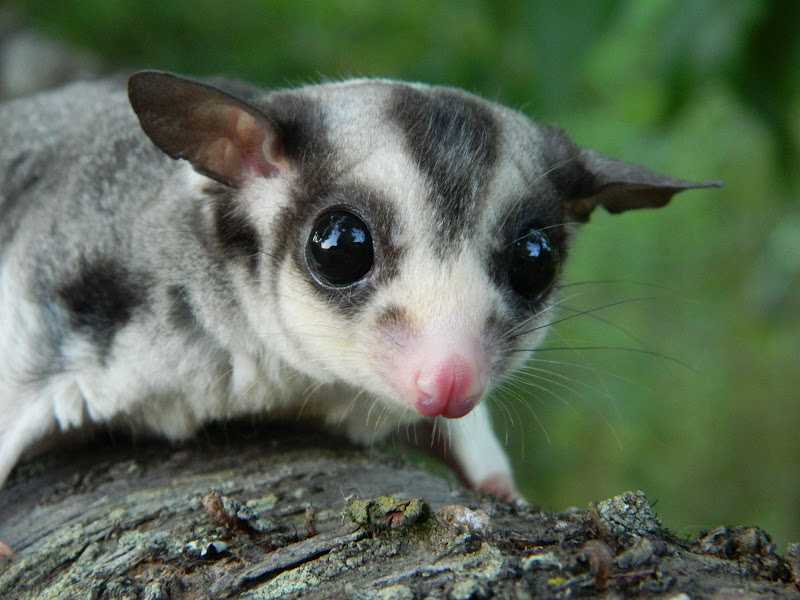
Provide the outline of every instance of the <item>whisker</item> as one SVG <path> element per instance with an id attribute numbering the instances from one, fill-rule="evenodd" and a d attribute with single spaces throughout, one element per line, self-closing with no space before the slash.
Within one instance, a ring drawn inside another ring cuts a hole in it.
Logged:
<path id="1" fill-rule="evenodd" d="M 442 426 L 441 423 L 441 419 L 434 419 L 431 432 L 430 447 L 431 449 L 435 448 L 436 444 L 441 440 L 439 439 L 442 434 L 441 430 Z M 449 446 L 446 442 L 446 438 L 445 436 L 444 445 Z"/>
<path id="2" fill-rule="evenodd" d="M 298 410 L 296 420 L 300 422 L 302 414 L 311 398 L 325 383 L 321 381 L 311 388 L 313 384 L 308 386 L 304 394 L 304 398 L 302 404 Z"/>
<path id="3" fill-rule="evenodd" d="M 628 330 L 606 318 L 600 315 L 593 313 L 582 313 L 595 320 L 611 327 L 615 329 L 637 343 L 643 348 L 647 348 L 646 342 L 634 335 Z M 577 309 L 567 306 L 561 306 L 565 310 L 573 311 L 575 313 L 580 313 L 582 309 Z"/>
<path id="4" fill-rule="evenodd" d="M 566 289 L 574 287 L 579 287 L 591 285 L 616 285 L 627 284 L 660 290 L 671 293 L 675 293 L 675 289 L 670 287 L 650 282 L 630 279 L 609 279 L 607 280 L 585 280 L 560 284 L 560 289 Z"/>
<path id="5" fill-rule="evenodd" d="M 576 294 L 560 300 L 549 305 L 540 311 L 526 318 L 507 329 L 504 333 L 505 337 L 510 340 L 525 334 L 537 330 L 532 328 L 529 332 L 514 333 L 527 326 L 530 322 L 539 318 L 548 312 L 552 312 L 560 308 L 561 303 L 571 300 L 580 296 L 582 294 Z M 547 327 L 548 323 L 540 327 L 542 328 Z"/>
<path id="6" fill-rule="evenodd" d="M 612 307 L 624 305 L 629 303 L 663 299 L 661 296 L 652 296 L 650 297 L 645 297 L 620 300 L 595 307 L 590 309 L 580 310 L 574 314 L 546 323 L 521 333 L 515 335 L 514 337 L 518 337 L 537 330 L 551 327 L 559 323 L 565 322 L 586 314 L 589 314 Z"/>
<path id="7" fill-rule="evenodd" d="M 509 407 L 503 402 L 497 399 L 501 409 L 505 412 L 507 418 L 507 422 L 514 426 L 515 424 L 514 416 L 512 414 Z M 517 414 L 517 419 L 519 419 L 519 414 Z"/>
<path id="8" fill-rule="evenodd" d="M 549 365 L 556 367 L 565 367 L 571 369 L 578 369 L 586 371 L 598 377 L 610 377 L 627 384 L 634 384 L 634 380 L 609 370 L 587 364 L 583 361 L 567 361 L 549 360 L 534 356 L 531 358 L 530 363 Z M 569 376 L 552 369 L 541 369 L 561 378 L 570 379 Z M 518 370 L 524 373 L 532 364 L 525 364 Z M 580 382 L 575 380 L 576 383 L 580 383 L 589 389 L 589 384 Z"/>
<path id="9" fill-rule="evenodd" d="M 539 426 L 545 438 L 547 444 L 551 446 L 551 441 L 545 425 L 531 405 L 521 394 L 521 392 L 508 388 L 513 383 L 508 379 L 498 386 L 498 391 L 502 391 L 511 396 L 525 406 L 525 407 Z M 518 390 L 520 386 L 517 381 L 514 384 Z M 539 388 L 544 391 L 548 391 L 543 388 Z"/>
<path id="10" fill-rule="evenodd" d="M 345 420 L 346 420 L 350 413 L 357 403 L 358 399 L 366 392 L 362 389 L 353 397 L 351 399 L 347 406 L 340 417 L 338 422 L 337 427 L 341 428 Z"/>
<path id="11" fill-rule="evenodd" d="M 555 383 L 540 376 L 536 376 L 536 380 L 524 379 L 512 376 L 507 382 L 521 392 L 528 391 L 532 388 L 553 396 L 557 398 L 563 406 L 571 410 L 574 414 L 578 415 L 578 412 L 565 396 L 560 393 L 546 387 L 536 381 L 542 381 L 555 384 Z M 585 400 L 585 398 L 578 390 L 563 386 L 570 392 Z M 527 405 L 529 405 L 527 398 L 519 398 Z"/>
<path id="12" fill-rule="evenodd" d="M 585 398 L 579 389 L 569 384 L 574 384 L 575 386 L 582 385 L 587 388 L 591 387 L 587 384 L 583 384 L 563 374 L 555 372 L 551 370 L 544 369 L 527 366 L 520 370 L 520 372 L 535 378 L 539 381 L 543 381 L 559 387 L 577 395 L 583 399 Z M 512 375 L 512 377 L 516 377 L 521 383 L 527 383 L 517 375 Z M 565 381 L 558 381 L 560 379 Z"/>
<path id="13" fill-rule="evenodd" d="M 526 399 L 508 389 L 508 385 L 523 390 L 533 387 L 559 400 L 562 405 L 580 418 L 580 411 L 563 395 L 535 382 L 512 376 L 505 381 L 499 388 L 506 393 L 511 394 L 525 404 L 532 416 L 542 429 L 549 445 L 550 440 L 542 421 Z M 590 403 L 593 408 L 592 412 L 600 418 L 614 437 L 620 450 L 624 448 L 622 441 L 615 428 L 603 412 Z M 588 401 L 586 396 L 576 389 L 556 381 L 536 375 L 537 379 L 563 388 L 575 394 L 584 401 Z M 605 393 L 607 397 L 613 399 L 611 393 Z"/>
<path id="14" fill-rule="evenodd" d="M 510 350 L 514 353 L 519 352 L 531 352 L 570 351 L 604 350 L 611 351 L 620 351 L 646 355 L 667 360 L 687 369 L 693 373 L 697 373 L 697 371 L 685 362 L 672 356 L 646 349 L 621 346 L 612 346 L 603 345 L 599 346 L 569 346 L 559 347 L 555 346 L 531 348 L 532 349 L 520 349 Z"/>

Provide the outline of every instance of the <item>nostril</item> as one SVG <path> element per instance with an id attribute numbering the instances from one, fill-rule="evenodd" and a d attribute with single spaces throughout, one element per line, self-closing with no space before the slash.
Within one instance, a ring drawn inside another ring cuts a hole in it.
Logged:
<path id="1" fill-rule="evenodd" d="M 443 416 L 447 418 L 460 418 L 470 412 L 483 394 L 483 387 L 476 374 L 476 368 L 459 355 L 453 355 L 445 361 L 429 369 L 423 369 L 416 376 L 415 385 L 416 389 L 415 408 L 424 416 Z"/>
<path id="2" fill-rule="evenodd" d="M 446 406 L 446 402 L 442 401 L 441 397 L 437 397 L 420 391 L 415 402 L 415 407 L 422 416 L 432 417 L 441 416 Z"/>
<path id="3" fill-rule="evenodd" d="M 415 407 L 423 416 L 433 417 L 442 415 L 448 404 L 452 388 L 452 375 L 445 369 L 433 369 L 422 371 L 417 375 L 415 383 L 417 391 Z"/>
<path id="4" fill-rule="evenodd" d="M 461 418 L 470 412 L 477 403 L 480 398 L 480 395 L 474 395 L 461 400 L 457 398 L 452 398 L 447 404 L 444 411 L 441 413 L 443 417 L 454 419 Z"/>

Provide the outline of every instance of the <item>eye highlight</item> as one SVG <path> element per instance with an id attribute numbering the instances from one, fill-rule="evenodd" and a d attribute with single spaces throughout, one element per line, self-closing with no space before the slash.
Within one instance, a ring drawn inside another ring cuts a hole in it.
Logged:
<path id="1" fill-rule="evenodd" d="M 530 302 L 534 302 L 540 299 L 554 283 L 560 267 L 560 259 L 558 250 L 546 233 L 533 225 L 524 230 L 510 246 L 509 282 L 511 286 L 518 295 Z"/>
<path id="2" fill-rule="evenodd" d="M 325 213 L 318 218 L 313 226 L 306 245 L 307 264 L 320 281 L 334 287 L 344 287 L 362 280 L 371 269 L 374 262 L 372 238 L 369 229 L 362 219 L 352 212 L 342 209 Z"/>

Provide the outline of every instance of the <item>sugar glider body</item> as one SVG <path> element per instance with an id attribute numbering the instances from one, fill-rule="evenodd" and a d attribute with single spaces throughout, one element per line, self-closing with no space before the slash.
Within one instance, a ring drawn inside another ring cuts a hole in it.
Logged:
<path id="1" fill-rule="evenodd" d="M 125 424 L 180 440 L 206 422 L 257 413 L 316 417 L 364 443 L 425 419 L 441 418 L 455 459 L 470 483 L 510 497 L 515 493 L 507 458 L 492 432 L 481 398 L 505 375 L 518 368 L 541 337 L 557 292 L 559 270 L 575 228 L 599 204 L 613 212 L 665 204 L 675 192 L 699 185 L 670 178 L 578 148 L 560 130 L 536 125 L 520 114 L 458 90 L 379 80 L 356 80 L 270 93 L 238 83 L 205 84 L 162 73 L 145 72 L 132 76 L 127 92 L 122 82 L 83 83 L 0 107 L 0 484 L 23 453 L 47 435 L 93 423 Z"/>

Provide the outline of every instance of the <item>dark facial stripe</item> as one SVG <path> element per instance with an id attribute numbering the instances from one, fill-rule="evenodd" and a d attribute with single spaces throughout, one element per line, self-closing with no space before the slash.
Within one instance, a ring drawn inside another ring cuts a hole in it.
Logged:
<path id="1" fill-rule="evenodd" d="M 476 100 L 453 90 L 419 90 L 408 86 L 395 90 L 389 117 L 404 131 L 407 144 L 416 163 L 429 180 L 432 190 L 430 200 L 434 209 L 437 232 L 437 252 L 444 256 L 457 240 L 469 235 L 480 211 L 481 194 L 490 178 L 497 159 L 498 127 L 490 111 Z"/>
<path id="2" fill-rule="evenodd" d="M 290 201 L 279 213 L 270 240 L 268 251 L 272 265 L 270 287 L 275 290 L 280 266 L 288 256 L 313 289 L 334 309 L 344 316 L 354 316 L 365 305 L 378 283 L 393 276 L 397 271 L 401 250 L 391 243 L 395 218 L 391 204 L 371 191 L 351 186 L 342 186 L 339 180 L 340 174 L 346 167 L 338 159 L 323 112 L 316 103 L 308 99 L 289 94 L 273 94 L 263 109 L 276 123 L 281 136 L 281 146 L 293 169 L 297 171 Z M 319 214 L 332 206 L 350 207 L 363 219 L 369 228 L 375 245 L 375 267 L 363 282 L 343 288 L 327 288 L 319 284 L 308 271 L 305 248 L 310 227 Z"/>
<path id="3" fill-rule="evenodd" d="M 519 319 L 526 318 L 546 305 L 551 293 L 557 288 L 557 284 L 552 286 L 550 294 L 532 303 L 519 296 L 512 288 L 509 276 L 511 265 L 511 248 L 513 243 L 532 227 L 540 230 L 545 233 L 557 251 L 562 266 L 567 258 L 569 250 L 569 229 L 565 224 L 564 210 L 558 197 L 549 186 L 538 179 L 530 186 L 530 196 L 513 203 L 509 203 L 509 213 L 503 216 L 502 225 L 497 228 L 493 235 L 494 244 L 487 256 L 487 271 L 492 281 L 503 293 L 509 306 Z"/>
<path id="4" fill-rule="evenodd" d="M 101 361 L 106 362 L 115 334 L 129 322 L 136 308 L 143 304 L 147 297 L 147 280 L 142 276 L 137 276 L 131 273 L 121 264 L 111 259 L 102 259 L 95 262 L 85 262 L 76 277 L 59 288 L 57 294 L 69 314 L 70 325 L 72 329 L 88 337 L 98 348 Z"/>
<path id="5" fill-rule="evenodd" d="M 313 206 L 333 188 L 337 168 L 335 163 L 333 146 L 328 138 L 328 131 L 322 111 L 312 101 L 291 95 L 279 93 L 273 95 L 264 110 L 276 123 L 281 136 L 280 143 L 281 149 L 297 174 L 295 187 L 290 192 L 290 201 L 278 214 L 271 236 L 269 251 L 273 291 L 277 283 L 274 276 L 287 255 L 295 249 L 300 228 L 304 226 Z"/>
<path id="6" fill-rule="evenodd" d="M 574 199 L 587 198 L 593 196 L 598 188 L 595 175 L 585 168 L 583 161 L 578 160 L 581 155 L 581 150 L 569 137 L 564 130 L 553 125 L 540 126 L 542 154 L 546 169 L 547 177 L 559 196 L 559 200 L 563 210 L 563 202 Z M 585 213 L 586 219 L 575 218 L 579 221 L 587 221 L 591 208 Z M 576 216 L 585 211 L 577 210 Z M 589 206 L 593 206 L 590 201 Z"/>
<path id="7" fill-rule="evenodd" d="M 237 260 L 244 261 L 248 267 L 253 278 L 257 275 L 261 254 L 261 246 L 257 229 L 247 218 L 242 209 L 237 202 L 236 195 L 238 190 L 218 184 L 208 185 L 207 193 L 214 198 L 214 223 L 217 239 L 224 256 L 231 261 Z"/>
<path id="8" fill-rule="evenodd" d="M 313 288 L 328 304 L 342 315 L 348 317 L 356 316 L 368 302 L 377 286 L 394 277 L 397 273 L 403 250 L 391 242 L 396 221 L 393 207 L 388 201 L 363 188 L 343 187 L 332 191 L 328 194 L 306 205 L 305 218 L 297 221 L 291 251 L 292 259 L 297 270 L 303 275 Z M 374 263 L 372 269 L 363 280 L 352 285 L 340 288 L 323 285 L 310 274 L 307 259 L 306 245 L 311 226 L 318 215 L 333 207 L 340 207 L 352 210 L 362 219 L 369 229 L 374 245 Z"/>

